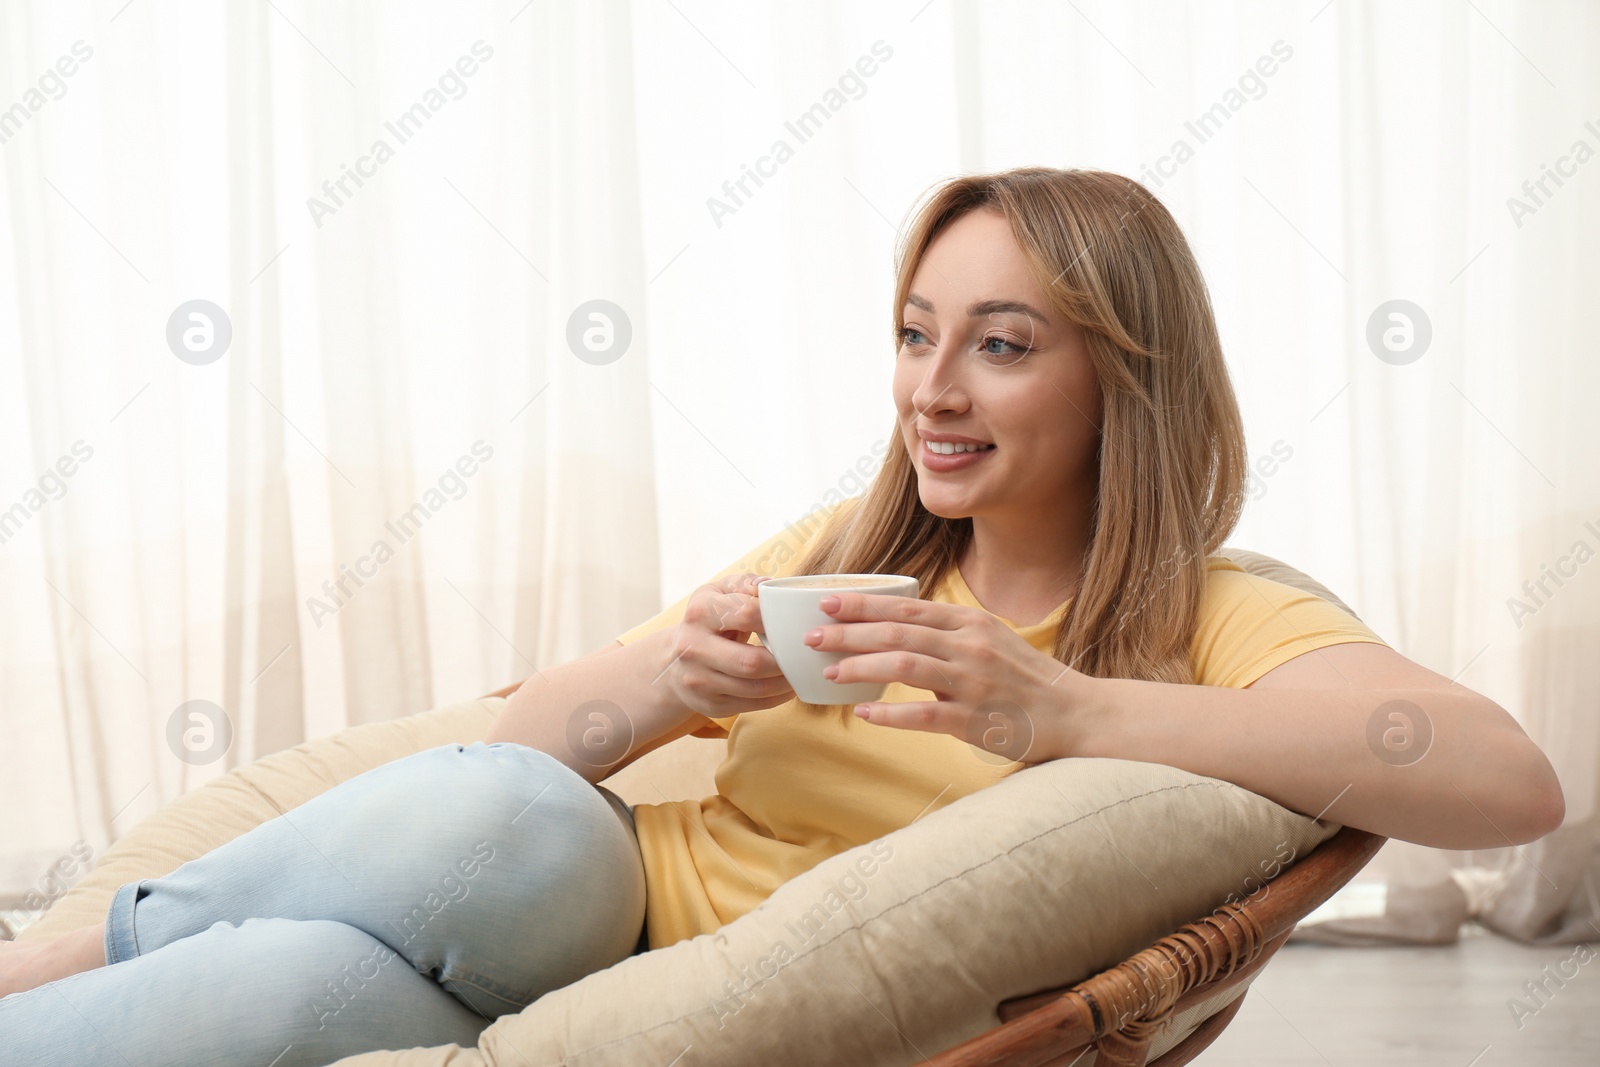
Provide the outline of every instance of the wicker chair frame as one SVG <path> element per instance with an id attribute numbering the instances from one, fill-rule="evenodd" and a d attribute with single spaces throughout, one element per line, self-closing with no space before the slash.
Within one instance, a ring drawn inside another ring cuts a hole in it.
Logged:
<path id="1" fill-rule="evenodd" d="M 1179 1015 L 1249 981 L 1287 940 L 1297 922 L 1323 903 L 1369 862 L 1388 838 L 1346 826 L 1241 904 L 1226 904 L 1212 914 L 1184 926 L 1121 963 L 1077 984 L 1002 1001 L 997 1008 L 1002 1024 L 922 1063 L 922 1067 L 1059 1067 L 1080 1063 L 1086 1049 L 1095 1048 L 1094 1067 L 1173 1067 L 1190 1062 L 1220 1034 L 1239 1009 L 1247 992 L 1241 992 L 1153 1062 L 1147 1059 L 1152 1041 Z"/>

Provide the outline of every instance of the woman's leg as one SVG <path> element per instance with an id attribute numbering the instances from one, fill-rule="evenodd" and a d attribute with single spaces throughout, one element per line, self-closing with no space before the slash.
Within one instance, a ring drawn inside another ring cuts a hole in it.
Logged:
<path id="1" fill-rule="evenodd" d="M 6 1063 L 92 1067 L 158 1063 L 175 1067 L 215 1067 L 221 1063 L 262 1067 L 317 1067 L 358 1052 L 453 1043 L 472 1048 L 488 1021 L 413 968 L 383 942 L 354 927 L 337 922 L 250 918 L 237 926 L 223 922 L 111 967 L 96 969 L 0 1000 L 0 1058 Z"/>
<path id="2" fill-rule="evenodd" d="M 439 746 L 373 769 L 251 830 L 163 877 L 126 884 L 115 895 L 106 921 L 106 959 L 115 965 L 194 936 L 220 922 L 238 926 L 250 919 L 334 920 L 353 927 L 382 943 L 487 1020 L 518 1010 L 540 995 L 624 959 L 637 948 L 646 904 L 642 865 L 626 806 L 544 752 L 510 743 Z"/>
<path id="3" fill-rule="evenodd" d="M 47 942 L 0 942 L 0 999 L 15 992 L 27 990 L 105 964 L 105 926 L 104 921 L 72 931 Z"/>

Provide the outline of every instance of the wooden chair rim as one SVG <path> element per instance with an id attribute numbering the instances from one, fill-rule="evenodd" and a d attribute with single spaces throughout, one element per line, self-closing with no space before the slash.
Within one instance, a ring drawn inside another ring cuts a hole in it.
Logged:
<path id="1" fill-rule="evenodd" d="M 1388 838 L 1349 826 L 1345 826 L 1241 904 L 1226 904 L 1208 916 L 1186 925 L 1126 960 L 1077 984 L 1009 999 L 998 1006 L 1001 1025 L 927 1060 L 918 1067 L 990 1067 L 1055 1063 L 1092 1045 L 1097 1049 L 1097 1067 L 1138 1067 L 1145 1064 L 1150 1043 L 1180 1012 L 1216 996 L 1253 975 L 1287 939 L 1297 922 L 1324 902 L 1366 865 Z M 1173 1063 L 1188 1062 L 1193 1051 Z"/>

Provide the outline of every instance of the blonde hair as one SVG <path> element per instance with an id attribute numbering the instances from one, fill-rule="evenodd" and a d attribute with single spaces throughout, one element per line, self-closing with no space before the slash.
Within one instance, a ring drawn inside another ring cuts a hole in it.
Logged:
<path id="1" fill-rule="evenodd" d="M 1137 181 L 1106 171 L 1031 167 L 958 178 L 937 186 L 909 225 L 897 254 L 893 320 L 897 340 L 912 280 L 932 241 L 955 219 L 978 208 L 1001 212 L 1057 314 L 1081 328 L 1098 378 L 1103 410 L 1099 452 L 1099 482 L 1081 583 L 1061 621 L 1052 654 L 1063 663 L 1091 676 L 1193 683 L 1189 654 L 1206 580 L 1206 557 L 1220 546 L 1239 520 L 1247 475 L 1247 457 L 1241 420 L 1203 277 L 1171 213 Z M 882 467 L 863 496 L 836 511 L 790 573 L 895 573 L 916 576 L 926 596 L 954 565 L 973 537 L 971 518 L 948 519 L 932 514 L 920 503 L 916 472 L 897 423 Z"/>

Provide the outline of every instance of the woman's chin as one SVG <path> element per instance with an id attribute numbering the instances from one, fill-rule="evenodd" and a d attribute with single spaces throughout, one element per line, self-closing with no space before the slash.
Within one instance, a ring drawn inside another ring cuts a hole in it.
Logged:
<path id="1" fill-rule="evenodd" d="M 953 520 L 969 517 L 972 513 L 970 502 L 963 497 L 958 497 L 952 494 L 937 491 L 929 492 L 919 485 L 919 498 L 924 508 L 931 513 L 941 518 Z"/>

